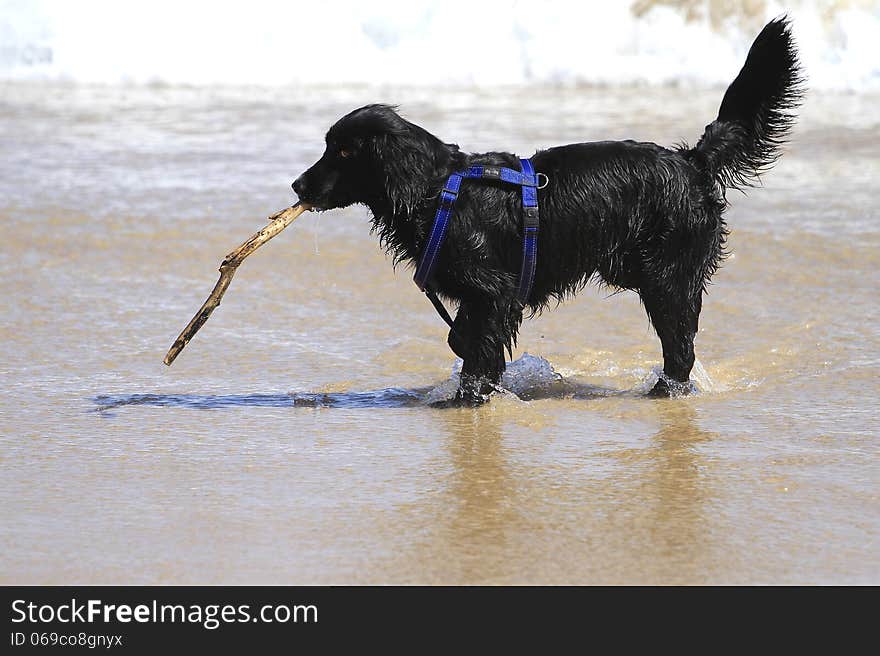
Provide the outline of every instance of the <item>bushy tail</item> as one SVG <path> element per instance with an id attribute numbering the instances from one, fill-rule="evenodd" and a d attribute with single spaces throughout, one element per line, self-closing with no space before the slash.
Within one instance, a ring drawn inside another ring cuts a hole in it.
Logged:
<path id="1" fill-rule="evenodd" d="M 716 120 L 709 124 L 694 150 L 702 156 L 709 173 L 725 187 L 741 188 L 757 184 L 761 173 L 771 166 L 780 155 L 780 147 L 785 141 L 795 119 L 791 111 L 801 103 L 803 80 L 787 16 L 783 16 L 768 23 L 754 41 L 742 70 L 726 91 Z"/>

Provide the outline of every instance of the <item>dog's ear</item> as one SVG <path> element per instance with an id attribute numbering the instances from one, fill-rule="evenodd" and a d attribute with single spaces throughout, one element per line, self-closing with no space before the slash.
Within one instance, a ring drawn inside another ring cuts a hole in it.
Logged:
<path id="1" fill-rule="evenodd" d="M 395 212 L 402 210 L 410 214 L 418 204 L 428 196 L 439 169 L 448 157 L 448 151 L 440 148 L 444 145 L 438 140 L 423 139 L 419 133 L 385 134 L 374 137 L 372 141 L 373 153 L 383 180 L 384 190 Z"/>

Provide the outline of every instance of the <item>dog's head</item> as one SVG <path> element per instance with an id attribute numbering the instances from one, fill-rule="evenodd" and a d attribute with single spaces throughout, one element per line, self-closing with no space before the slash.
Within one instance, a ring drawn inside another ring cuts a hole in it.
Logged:
<path id="1" fill-rule="evenodd" d="M 411 210 L 424 197 L 433 179 L 441 175 L 449 160 L 451 149 L 433 135 L 399 116 L 393 108 L 387 105 L 373 104 L 354 110 L 331 127 L 326 136 L 326 149 L 321 158 L 291 185 L 301 201 L 321 210 L 344 207 L 356 203 L 372 205 L 383 203 L 393 210 Z"/>

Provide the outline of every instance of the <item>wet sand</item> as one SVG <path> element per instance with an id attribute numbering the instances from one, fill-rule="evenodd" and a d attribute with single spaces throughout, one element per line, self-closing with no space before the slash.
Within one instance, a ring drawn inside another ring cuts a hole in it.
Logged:
<path id="1" fill-rule="evenodd" d="M 635 295 L 588 288 L 579 298 L 524 324 L 508 394 L 477 410 L 435 410 L 424 401 L 448 386 L 455 358 L 445 345 L 445 326 L 402 268 L 395 273 L 369 232 L 364 208 L 306 216 L 242 265 L 220 308 L 170 369 L 161 364 L 166 349 L 212 288 L 221 257 L 292 200 L 289 182 L 321 153 L 325 127 L 351 108 L 370 101 L 398 102 L 406 116 L 466 150 L 507 149 L 526 155 L 541 147 L 576 141 L 631 138 L 667 144 L 696 139 L 715 113 L 723 90 L 562 88 L 480 91 L 413 89 L 265 89 L 0 84 L 0 268 L 7 289 L 0 350 L 5 393 L 0 401 L 0 583 L 880 583 L 880 420 L 878 414 L 880 219 L 874 197 L 880 161 L 876 96 L 810 94 L 793 141 L 761 190 L 730 194 L 731 255 L 705 299 L 697 345 L 699 396 L 655 401 L 642 396 L 661 360 L 659 344 Z"/>

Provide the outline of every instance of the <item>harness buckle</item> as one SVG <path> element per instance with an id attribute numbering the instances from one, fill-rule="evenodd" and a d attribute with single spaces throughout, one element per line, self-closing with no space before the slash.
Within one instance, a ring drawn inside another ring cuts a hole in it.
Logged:
<path id="1" fill-rule="evenodd" d="M 539 225 L 539 208 L 536 206 L 527 206 L 523 208 L 523 214 L 524 218 L 523 221 L 525 229 L 537 229 Z"/>

